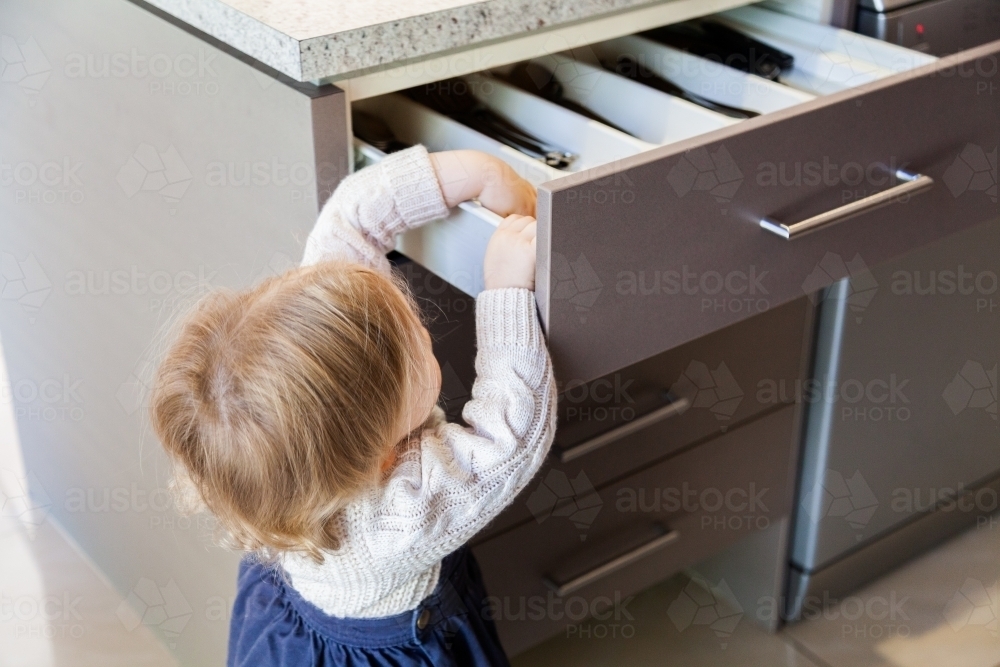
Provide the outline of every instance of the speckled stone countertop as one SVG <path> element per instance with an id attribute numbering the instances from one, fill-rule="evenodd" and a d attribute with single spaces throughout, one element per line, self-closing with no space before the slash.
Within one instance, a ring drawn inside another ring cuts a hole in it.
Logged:
<path id="1" fill-rule="evenodd" d="M 659 4 L 668 0 L 421 0 L 145 0 L 165 12 L 298 81 L 325 78 L 430 55 L 470 45 L 497 40 L 643 6 Z"/>

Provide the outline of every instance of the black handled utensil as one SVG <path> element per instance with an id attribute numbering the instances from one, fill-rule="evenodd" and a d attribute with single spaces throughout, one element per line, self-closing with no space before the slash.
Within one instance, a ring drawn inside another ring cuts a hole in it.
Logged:
<path id="1" fill-rule="evenodd" d="M 353 111 L 352 118 L 353 134 L 370 145 L 385 153 L 395 153 L 411 146 L 397 139 L 391 129 L 382 119 L 367 113 L 359 111 Z"/>
<path id="2" fill-rule="evenodd" d="M 469 84 L 459 79 L 455 79 L 409 89 L 403 92 L 409 97 L 495 140 L 558 169 L 566 169 L 577 159 L 577 155 L 541 140 L 482 104 L 472 93 Z"/>
<path id="3" fill-rule="evenodd" d="M 517 64 L 505 78 L 511 84 L 525 91 L 543 98 L 578 114 L 606 125 L 624 133 L 634 136 L 629 132 L 616 124 L 579 103 L 566 97 L 564 87 L 552 71 L 542 65 L 532 62 Z"/>
<path id="4" fill-rule="evenodd" d="M 748 36 L 717 21 L 701 20 L 666 26 L 641 33 L 643 36 L 701 57 L 719 62 L 734 69 L 777 81 L 782 74 L 795 66 L 793 56 L 771 45 Z"/>
<path id="5" fill-rule="evenodd" d="M 684 99 L 697 105 L 728 117 L 744 120 L 761 115 L 757 112 L 732 106 L 717 102 L 691 92 L 660 76 L 642 64 L 633 56 L 624 54 L 619 56 L 615 62 L 603 60 L 600 62 L 604 68 L 630 79 L 646 85 L 665 93 Z"/>

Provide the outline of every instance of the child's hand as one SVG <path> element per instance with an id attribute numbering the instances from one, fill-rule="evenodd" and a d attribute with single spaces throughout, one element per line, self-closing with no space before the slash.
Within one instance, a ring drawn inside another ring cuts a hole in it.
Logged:
<path id="1" fill-rule="evenodd" d="M 514 214 L 507 217 L 500 224 L 489 242 L 484 258 L 484 280 L 486 289 L 519 288 L 534 289 L 536 251 L 536 220 L 532 217 Z"/>
<path id="2" fill-rule="evenodd" d="M 514 214 L 535 216 L 536 189 L 521 177 L 503 160 L 479 151 L 469 150 L 455 150 L 432 153 L 430 157 L 448 207 L 453 207 L 461 202 L 476 199 L 486 208 L 502 216 Z"/>

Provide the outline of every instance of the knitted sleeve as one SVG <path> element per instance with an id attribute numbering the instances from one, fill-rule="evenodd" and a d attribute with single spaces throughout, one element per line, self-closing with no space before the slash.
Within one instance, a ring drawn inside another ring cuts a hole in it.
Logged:
<path id="1" fill-rule="evenodd" d="M 360 263 L 387 273 L 391 269 L 385 254 L 394 247 L 397 234 L 448 215 L 448 209 L 426 149 L 419 145 L 388 156 L 381 162 L 357 172 L 344 179 L 324 206 L 315 226 L 307 239 L 302 265 L 310 265 L 326 260 L 342 260 Z"/>
<path id="2" fill-rule="evenodd" d="M 476 362 L 477 377 L 462 415 L 470 427 L 444 423 L 421 433 L 419 448 L 411 448 L 402 456 L 387 483 L 367 505 L 365 536 L 369 551 L 376 557 L 396 554 L 414 567 L 428 566 L 460 546 L 494 519 L 524 488 L 543 463 L 553 440 L 556 423 L 556 390 L 551 364 L 535 310 L 534 295 L 525 288 L 487 290 L 478 295 L 476 309 L 478 352 Z"/>

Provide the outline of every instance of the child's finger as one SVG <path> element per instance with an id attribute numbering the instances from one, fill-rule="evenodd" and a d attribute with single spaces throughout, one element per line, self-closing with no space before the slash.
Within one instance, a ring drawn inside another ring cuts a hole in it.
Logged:
<path id="1" fill-rule="evenodd" d="M 504 219 L 503 225 L 504 229 L 517 233 L 524 229 L 528 224 L 534 221 L 532 217 L 515 214 L 511 214 Z"/>

